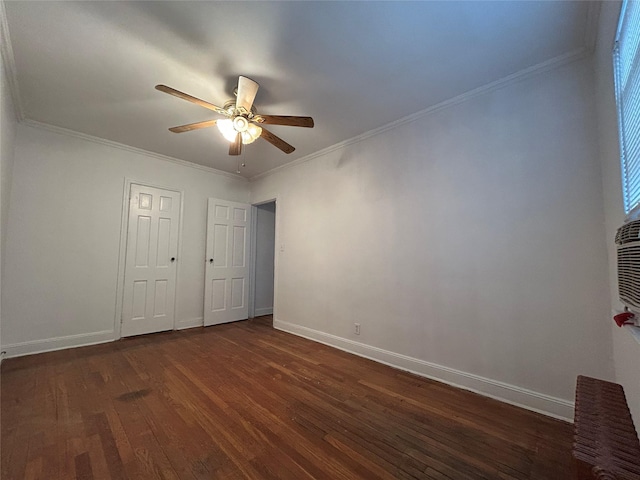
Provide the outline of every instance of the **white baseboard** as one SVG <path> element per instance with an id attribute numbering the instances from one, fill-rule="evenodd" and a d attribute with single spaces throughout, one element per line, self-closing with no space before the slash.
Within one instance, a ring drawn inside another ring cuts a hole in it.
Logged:
<path id="1" fill-rule="evenodd" d="M 10 358 L 53 351 L 110 342 L 117 340 L 114 330 L 97 332 L 45 339 L 4 345 L 0 348 L 5 354 L 0 353 L 0 364 L 3 358 Z M 195 318 L 178 321 L 175 326 L 175 330 L 179 330 L 203 326 L 203 317 L 197 317 Z"/>
<path id="2" fill-rule="evenodd" d="M 203 317 L 197 317 L 195 318 L 179 320 L 175 325 L 175 330 L 179 330 L 198 327 L 202 327 L 204 325 L 204 321 Z"/>
<path id="3" fill-rule="evenodd" d="M 110 342 L 115 340 L 115 333 L 113 330 L 58 337 L 47 339 L 23 342 L 5 345 L 0 349 L 6 353 L 4 357 L 9 358 L 71 348 Z"/>
<path id="4" fill-rule="evenodd" d="M 334 347 L 344 351 L 428 378 L 470 391 L 517 406 L 573 423 L 574 402 L 483 377 L 375 347 L 280 320 L 274 319 L 273 324 L 274 328 Z"/>
<path id="5" fill-rule="evenodd" d="M 273 313 L 273 307 L 265 307 L 263 308 L 255 308 L 254 314 L 256 318 L 257 317 L 267 315 L 272 315 Z"/>

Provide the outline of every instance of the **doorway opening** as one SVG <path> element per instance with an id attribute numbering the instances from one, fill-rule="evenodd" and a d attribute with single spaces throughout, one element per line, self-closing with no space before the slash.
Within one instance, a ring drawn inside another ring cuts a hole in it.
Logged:
<path id="1" fill-rule="evenodd" d="M 253 223 L 252 234 L 251 291 L 249 309 L 249 318 L 266 316 L 274 314 L 275 267 L 276 239 L 276 201 L 272 200 L 252 206 L 252 217 Z"/>

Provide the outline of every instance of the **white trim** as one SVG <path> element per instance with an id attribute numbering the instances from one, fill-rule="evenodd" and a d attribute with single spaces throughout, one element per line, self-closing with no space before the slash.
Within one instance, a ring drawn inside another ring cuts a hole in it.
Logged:
<path id="1" fill-rule="evenodd" d="M 297 159 L 249 178 L 250 182 L 263 178 L 289 168 L 328 154 L 334 151 L 363 141 L 371 137 L 379 135 L 388 131 L 423 118 L 436 112 L 456 105 L 481 95 L 503 88 L 511 84 L 539 74 L 571 63 L 583 59 L 591 53 L 587 48 L 582 47 L 575 50 L 522 70 L 454 97 L 422 110 L 399 119 L 382 126 Z"/>
<path id="2" fill-rule="evenodd" d="M 14 113 L 17 121 L 20 122 L 24 119 L 24 113 L 20 97 L 17 73 L 7 20 L 4 0 L 0 0 L 0 52 L 5 69 L 7 73 L 7 79 L 11 97 L 12 97 Z"/>
<path id="3" fill-rule="evenodd" d="M 327 154 L 343 147 L 360 142 L 366 139 L 407 123 L 415 121 L 434 112 L 462 102 L 479 95 L 498 89 L 527 77 L 565 65 L 583 58 L 593 52 L 597 38 L 597 26 L 600 10 L 599 2 L 592 2 L 588 8 L 584 39 L 586 45 L 497 80 L 405 117 L 305 156 L 249 178 L 248 181 L 254 181 L 282 170 Z M 215 173 L 233 178 L 248 180 L 244 176 L 130 146 L 109 140 L 25 118 L 18 87 L 17 76 L 4 5 L 4 0 L 0 0 L 0 48 L 8 74 L 10 87 L 17 119 L 20 123 L 53 131 L 59 133 L 77 137 L 97 143 L 145 155 L 174 163 Z"/>
<path id="4" fill-rule="evenodd" d="M 81 334 L 31 341 L 22 342 L 5 345 L 2 347 L 6 354 L 6 358 L 10 358 L 71 348 L 111 342 L 116 340 L 115 331 L 100 331 L 97 332 Z"/>
<path id="5" fill-rule="evenodd" d="M 254 312 L 256 314 L 253 316 L 257 317 L 267 315 L 272 315 L 273 313 L 273 307 L 265 307 L 261 308 L 257 308 Z"/>
<path id="6" fill-rule="evenodd" d="M 624 223 L 626 223 L 637 220 L 640 220 L 640 203 L 633 207 L 625 217 Z"/>
<path id="7" fill-rule="evenodd" d="M 196 317 L 194 318 L 178 320 L 175 325 L 175 330 L 180 330 L 199 327 L 204 327 L 204 317 Z"/>
<path id="8" fill-rule="evenodd" d="M 587 24 L 585 31 L 585 41 L 587 45 L 522 70 L 407 116 L 300 158 L 249 178 L 240 175 L 134 147 L 64 128 L 25 118 L 18 90 L 17 75 L 6 22 L 6 15 L 4 11 L 4 0 L 0 0 L 0 18 L 2 25 L 0 40 L 2 44 L 0 47 L 9 76 L 9 85 L 14 102 L 14 107 L 18 121 L 26 125 L 76 137 L 97 143 L 145 155 L 189 167 L 203 170 L 232 178 L 253 181 L 270 175 L 282 170 L 328 154 L 333 151 L 359 142 L 392 129 L 419 119 L 440 110 L 457 104 L 482 94 L 490 92 L 526 78 L 573 62 L 582 59 L 592 52 L 595 44 L 596 36 L 591 25 L 596 24 L 599 16 L 599 6 L 589 6 Z"/>
<path id="9" fill-rule="evenodd" d="M 179 278 L 182 254 L 182 241 L 184 210 L 184 198 L 185 194 L 184 190 L 179 189 L 168 186 L 158 185 L 125 177 L 124 182 L 123 197 L 120 233 L 120 238 L 118 264 L 118 274 L 116 288 L 116 305 L 114 323 L 114 331 L 117 339 L 121 339 L 122 321 L 122 312 L 124 293 L 124 285 L 126 265 L 127 241 L 131 185 L 133 184 L 175 192 L 180 194 L 180 212 L 179 214 L 177 256 L 174 308 L 174 319 L 173 330 L 177 329 L 178 293 Z"/>
<path id="10" fill-rule="evenodd" d="M 284 218 L 282 210 L 284 202 L 280 202 L 281 196 L 277 193 L 274 198 L 276 208 L 275 217 L 275 237 L 274 246 L 275 250 L 274 255 L 274 282 L 273 305 L 272 313 L 275 317 L 278 311 L 279 297 L 279 259 L 281 252 L 281 248 L 284 244 L 284 239 L 282 235 L 282 219 Z"/>
<path id="11" fill-rule="evenodd" d="M 62 135 L 70 136 L 82 139 L 87 141 L 138 154 L 173 163 L 181 166 L 193 168 L 215 174 L 235 179 L 240 179 L 248 181 L 245 177 L 237 174 L 224 171 L 176 158 L 109 140 L 57 126 L 29 119 L 24 119 L 19 122 L 30 127 L 37 128 L 53 132 Z"/>
<path id="12" fill-rule="evenodd" d="M 618 13 L 618 18 L 615 36 L 614 37 L 614 47 L 615 49 L 615 45 L 619 40 L 622 26 L 623 22 L 623 16 L 625 9 L 626 9 L 628 0 L 623 0 L 621 3 L 619 12 Z"/>
<path id="13" fill-rule="evenodd" d="M 250 319 L 256 317 L 255 308 L 256 273 L 257 249 L 257 212 L 258 210 L 256 205 L 251 205 L 250 243 L 249 247 L 250 251 L 249 260 L 249 282 L 248 305 L 248 318 Z"/>
<path id="14" fill-rule="evenodd" d="M 624 328 L 636 341 L 636 342 L 640 344 L 640 326 L 629 325 L 625 325 Z"/>
<path id="15" fill-rule="evenodd" d="M 494 380 L 386 350 L 283 321 L 275 318 L 273 324 L 276 329 L 309 339 L 381 363 L 453 386 L 467 390 L 510 404 L 566 421 L 572 422 L 574 403 L 570 401 L 502 382 Z"/>
<path id="16" fill-rule="evenodd" d="M 115 304 L 114 325 L 115 339 L 121 338 L 121 328 L 124 288 L 124 278 L 126 255 L 129 207 L 130 185 L 134 181 L 126 177 L 124 180 L 120 232 L 120 239 L 118 253 L 118 272 L 116 282 L 116 293 Z"/>

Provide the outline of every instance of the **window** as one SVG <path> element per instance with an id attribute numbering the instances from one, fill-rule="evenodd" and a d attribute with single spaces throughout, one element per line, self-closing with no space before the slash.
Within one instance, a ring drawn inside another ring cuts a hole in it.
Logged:
<path id="1" fill-rule="evenodd" d="M 640 205 L 640 2 L 630 1 L 625 0 L 622 6 L 615 42 L 613 55 L 616 101 L 617 105 L 620 140 L 623 194 L 625 214 L 628 214 Z"/>

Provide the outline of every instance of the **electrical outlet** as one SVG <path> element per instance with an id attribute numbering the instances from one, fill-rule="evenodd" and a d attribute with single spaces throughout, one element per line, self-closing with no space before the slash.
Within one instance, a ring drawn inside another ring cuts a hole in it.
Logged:
<path id="1" fill-rule="evenodd" d="M 360 329 L 361 325 L 358 323 L 354 323 L 354 332 L 356 335 L 360 335 Z"/>

